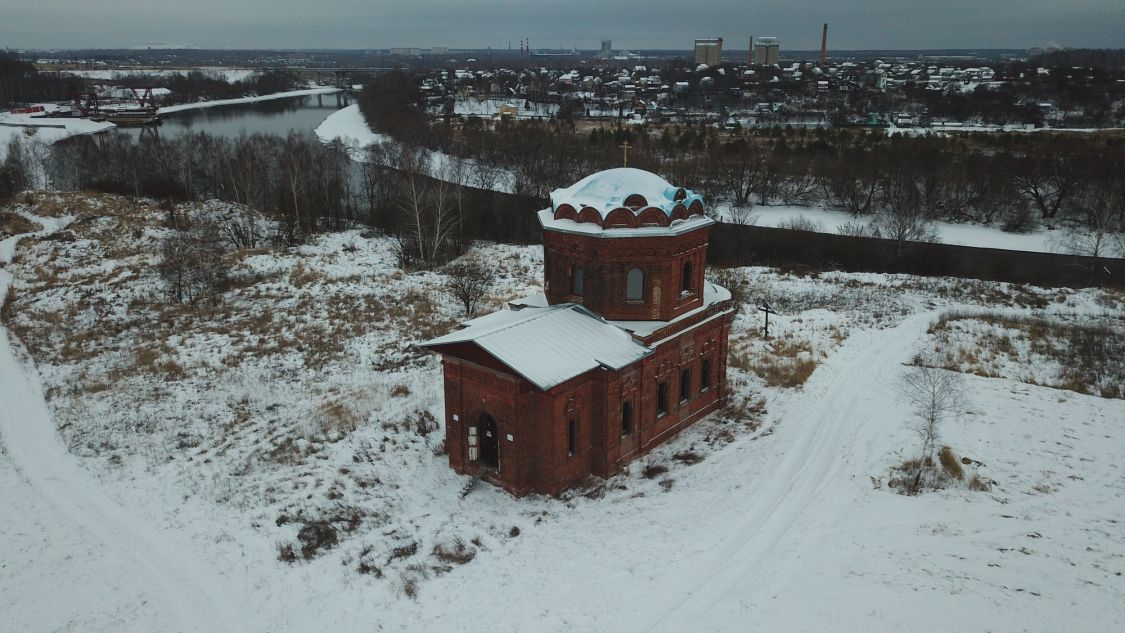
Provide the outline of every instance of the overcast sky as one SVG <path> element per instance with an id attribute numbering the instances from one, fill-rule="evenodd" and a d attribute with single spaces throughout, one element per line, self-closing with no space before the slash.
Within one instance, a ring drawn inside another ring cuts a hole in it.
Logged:
<path id="1" fill-rule="evenodd" d="M 1076 47 L 1125 48 L 1125 0 L 763 0 L 176 0 L 0 0 L 0 48 L 113 48 L 172 42 L 203 48 L 382 48 L 404 46 L 467 48 L 518 48 L 520 38 L 529 38 L 533 48 L 598 48 L 601 38 L 612 38 L 615 49 L 690 49 L 694 37 L 722 36 L 727 49 L 746 49 L 748 36 L 780 36 L 783 49 L 818 49 L 821 23 L 829 22 L 829 49 L 1024 48 L 1053 44 Z"/>

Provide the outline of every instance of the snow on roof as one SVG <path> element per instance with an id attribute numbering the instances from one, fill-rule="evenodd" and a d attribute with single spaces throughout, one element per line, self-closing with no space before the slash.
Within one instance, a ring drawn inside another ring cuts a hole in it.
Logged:
<path id="1" fill-rule="evenodd" d="M 420 345 L 431 348 L 455 343 L 472 342 L 539 388 L 545 390 L 598 367 L 620 369 L 650 354 L 651 350 L 636 342 L 629 333 L 595 316 L 583 307 L 573 304 L 561 304 L 542 308 L 530 307 L 519 310 L 503 310 L 466 322 L 464 328 L 426 342 Z"/>
<path id="2" fill-rule="evenodd" d="M 729 290 L 709 282 L 705 282 L 704 289 L 703 304 L 699 307 L 683 314 L 669 321 L 650 320 L 640 321 L 614 320 L 609 322 L 640 337 L 648 336 L 666 327 L 679 321 L 688 319 L 704 311 L 719 302 L 730 300 L 732 296 Z M 534 300 L 535 295 L 531 295 L 526 300 Z"/>
<path id="3" fill-rule="evenodd" d="M 577 222 L 564 218 L 555 218 L 552 210 L 548 208 L 537 212 L 540 223 L 543 228 L 562 232 L 596 236 L 604 238 L 647 237 L 677 235 L 716 223 L 713 219 L 704 215 L 697 215 L 684 219 L 673 220 L 668 227 L 658 226 L 642 226 L 634 228 L 613 227 L 608 229 L 603 228 L 600 224 L 591 222 Z"/>
<path id="4" fill-rule="evenodd" d="M 551 192 L 552 209 L 565 202 L 580 211 L 583 207 L 591 207 L 598 211 L 603 217 L 614 209 L 625 206 L 624 201 L 632 195 L 642 195 L 649 206 L 658 207 L 670 216 L 675 206 L 682 203 L 686 207 L 696 200 L 702 201 L 702 197 L 689 190 L 674 186 L 659 176 L 650 172 L 633 168 L 623 167 L 605 170 L 586 177 L 569 187 L 557 189 Z M 679 191 L 683 191 L 680 201 L 675 199 Z"/>

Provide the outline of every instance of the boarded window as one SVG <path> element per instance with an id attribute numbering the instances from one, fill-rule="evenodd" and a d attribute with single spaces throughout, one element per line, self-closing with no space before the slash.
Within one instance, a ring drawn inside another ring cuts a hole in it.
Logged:
<path id="1" fill-rule="evenodd" d="M 630 270 L 627 276 L 627 301 L 643 301 L 643 295 L 644 275 L 640 269 L 636 268 Z"/>
<path id="2" fill-rule="evenodd" d="M 578 265 L 572 266 L 571 275 L 572 286 L 571 291 L 574 295 L 582 296 L 584 289 L 583 268 Z"/>
<path id="3" fill-rule="evenodd" d="M 690 369 L 686 368 L 681 370 L 680 379 L 680 401 L 683 402 L 690 400 L 691 394 L 691 380 Z"/>
<path id="4" fill-rule="evenodd" d="M 633 427 L 632 412 L 632 404 L 629 402 L 622 403 L 621 418 L 621 436 L 629 436 L 632 432 Z"/>
<path id="5" fill-rule="evenodd" d="M 577 450 L 577 420 L 570 420 L 568 426 L 568 456 L 572 456 L 576 454 Z"/>
<path id="6" fill-rule="evenodd" d="M 704 358 L 701 363 L 701 391 L 706 391 L 711 385 L 711 358 Z"/>
<path id="7" fill-rule="evenodd" d="M 667 382 L 662 382 L 658 384 L 657 405 L 657 415 L 660 416 L 666 414 L 668 409 L 668 387 Z"/>

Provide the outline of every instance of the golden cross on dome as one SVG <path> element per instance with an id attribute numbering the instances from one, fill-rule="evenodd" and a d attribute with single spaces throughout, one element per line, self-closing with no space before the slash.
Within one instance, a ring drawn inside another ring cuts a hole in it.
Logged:
<path id="1" fill-rule="evenodd" d="M 628 152 L 631 147 L 627 140 L 622 145 L 618 146 L 623 149 L 623 167 L 627 167 L 628 156 Z"/>

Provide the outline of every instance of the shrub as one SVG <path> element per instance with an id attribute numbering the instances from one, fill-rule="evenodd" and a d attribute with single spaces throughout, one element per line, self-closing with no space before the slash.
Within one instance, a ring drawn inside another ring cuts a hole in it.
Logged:
<path id="1" fill-rule="evenodd" d="M 690 450 L 677 453 L 672 458 L 681 463 L 692 465 L 699 463 L 704 460 L 703 456 L 693 451 Z"/>
<path id="2" fill-rule="evenodd" d="M 314 521 L 306 524 L 298 533 L 298 539 L 302 544 L 301 553 L 306 560 L 313 558 L 322 550 L 332 549 L 338 542 L 337 529 L 326 521 Z"/>
<path id="3" fill-rule="evenodd" d="M 991 484 L 989 481 L 985 480 L 974 474 L 970 480 L 969 485 L 969 489 L 975 491 L 982 491 L 986 492 L 991 490 Z"/>
<path id="4" fill-rule="evenodd" d="M 858 221 L 856 222 L 849 222 L 842 224 L 837 227 L 837 234 L 842 236 L 857 237 L 871 237 L 873 232 L 867 224 Z"/>
<path id="5" fill-rule="evenodd" d="M 960 462 L 949 446 L 943 446 L 939 452 L 939 461 L 943 469 L 947 475 L 961 481 L 964 476 L 963 470 Z"/>
<path id="6" fill-rule="evenodd" d="M 800 214 L 799 216 L 788 218 L 778 223 L 778 228 L 789 230 L 812 232 L 820 232 L 824 229 L 822 223 L 810 219 Z"/>
<path id="7" fill-rule="evenodd" d="M 1035 215 L 1029 205 L 1025 203 L 1016 203 L 1006 215 L 1004 219 L 1001 227 L 1003 231 L 1015 233 L 1027 233 L 1031 232 L 1037 228 L 1037 223 Z"/>
<path id="8" fill-rule="evenodd" d="M 651 463 L 644 466 L 641 473 L 644 478 L 649 479 L 654 479 L 669 471 L 665 465 Z"/>
<path id="9" fill-rule="evenodd" d="M 172 300 L 196 308 L 200 303 L 216 303 L 225 287 L 227 279 L 227 267 L 224 262 L 225 248 L 217 228 L 211 223 L 187 230 L 175 231 L 161 243 L 162 260 L 158 268 L 159 273 L 165 284 L 165 292 Z"/>
<path id="10" fill-rule="evenodd" d="M 279 552 L 278 559 L 283 562 L 291 563 L 296 561 L 297 557 L 291 544 L 279 545 Z"/>
<path id="11" fill-rule="evenodd" d="M 452 544 L 448 546 L 440 543 L 433 547 L 432 554 L 441 561 L 448 563 L 463 565 L 473 560 L 476 554 L 476 550 L 468 547 L 460 537 L 456 537 Z"/>
<path id="12" fill-rule="evenodd" d="M 418 542 L 411 542 L 411 543 L 393 548 L 387 562 L 390 562 L 397 559 L 406 558 L 413 556 L 417 553 L 418 547 Z"/>
<path id="13" fill-rule="evenodd" d="M 746 276 L 740 271 L 734 268 L 710 268 L 707 273 L 712 282 L 728 290 L 731 294 L 732 302 L 736 310 L 741 310 L 743 306 L 752 298 L 749 295 Z"/>

